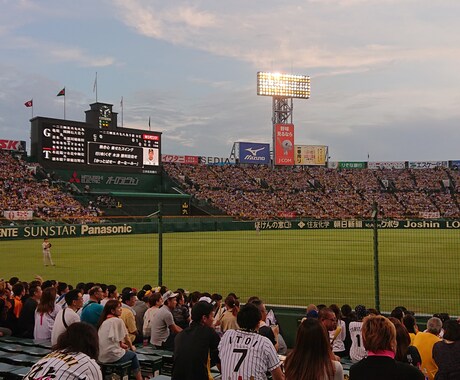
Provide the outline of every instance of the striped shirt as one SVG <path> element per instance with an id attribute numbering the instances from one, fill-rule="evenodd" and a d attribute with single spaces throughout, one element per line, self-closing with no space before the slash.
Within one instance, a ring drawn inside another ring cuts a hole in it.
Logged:
<path id="1" fill-rule="evenodd" d="M 69 380 L 103 380 L 100 368 L 96 361 L 92 359 L 84 353 L 65 353 L 61 351 L 54 351 L 38 361 L 30 370 L 22 380 L 52 379 Z"/>
<path id="2" fill-rule="evenodd" d="M 267 380 L 266 373 L 272 371 L 281 365 L 280 360 L 273 345 L 269 339 L 256 333 L 239 330 L 227 330 L 223 336 L 219 345 L 219 355 L 221 363 L 222 380 Z"/>
<path id="3" fill-rule="evenodd" d="M 363 321 L 357 321 L 355 322 L 350 322 L 349 327 L 350 335 L 352 342 L 350 349 L 350 357 L 354 363 L 361 360 L 367 356 L 367 352 L 364 346 L 362 338 L 362 327 Z"/>

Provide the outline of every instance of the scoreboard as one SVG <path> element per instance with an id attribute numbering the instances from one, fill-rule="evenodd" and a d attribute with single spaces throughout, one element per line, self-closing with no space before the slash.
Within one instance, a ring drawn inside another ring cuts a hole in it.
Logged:
<path id="1" fill-rule="evenodd" d="M 87 170 L 97 170 L 118 171 L 151 174 L 159 174 L 161 151 L 161 133 L 123 128 L 105 129 L 90 128 L 72 123 L 45 123 L 38 124 L 36 154 L 38 161 L 42 166 L 49 168 L 79 168 Z"/>

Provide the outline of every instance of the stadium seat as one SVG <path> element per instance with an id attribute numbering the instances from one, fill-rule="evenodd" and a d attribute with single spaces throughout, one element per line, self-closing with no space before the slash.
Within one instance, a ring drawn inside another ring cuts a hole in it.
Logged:
<path id="1" fill-rule="evenodd" d="M 131 369 L 131 361 L 126 361 L 128 362 L 116 363 L 105 363 L 107 364 L 99 363 L 99 366 L 100 364 L 102 374 L 104 379 L 111 378 L 111 374 L 115 374 L 119 376 L 121 380 L 128 380 Z"/>

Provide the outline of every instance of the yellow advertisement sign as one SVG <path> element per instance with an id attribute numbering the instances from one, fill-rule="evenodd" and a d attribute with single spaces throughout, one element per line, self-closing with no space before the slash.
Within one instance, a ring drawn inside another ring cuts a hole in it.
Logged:
<path id="1" fill-rule="evenodd" d="M 319 145 L 295 145 L 294 153 L 295 157 L 295 165 L 325 165 L 327 160 L 328 148 L 327 146 Z"/>

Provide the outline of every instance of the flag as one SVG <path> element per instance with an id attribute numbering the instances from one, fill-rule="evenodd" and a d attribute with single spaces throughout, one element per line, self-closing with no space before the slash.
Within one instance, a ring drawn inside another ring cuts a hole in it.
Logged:
<path id="1" fill-rule="evenodd" d="M 60 91 L 59 92 L 56 96 L 65 96 L 65 87 Z"/>
<path id="2" fill-rule="evenodd" d="M 123 108 L 123 97 L 122 95 L 120 102 L 120 107 Z"/>
<path id="3" fill-rule="evenodd" d="M 30 100 L 24 103 L 25 107 L 33 107 L 33 99 Z"/>
<path id="4" fill-rule="evenodd" d="M 148 122 L 149 128 L 151 125 L 151 120 L 149 116 Z"/>

